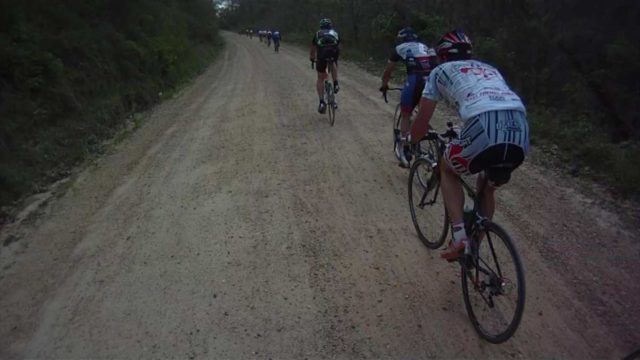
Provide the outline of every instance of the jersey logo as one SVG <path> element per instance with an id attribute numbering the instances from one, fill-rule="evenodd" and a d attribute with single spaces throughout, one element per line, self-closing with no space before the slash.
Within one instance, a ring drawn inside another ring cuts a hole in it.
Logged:
<path id="1" fill-rule="evenodd" d="M 478 76 L 481 76 L 486 79 L 490 79 L 494 78 L 498 76 L 498 74 L 495 70 L 482 67 L 463 67 L 459 70 L 464 74 L 470 74 Z"/>

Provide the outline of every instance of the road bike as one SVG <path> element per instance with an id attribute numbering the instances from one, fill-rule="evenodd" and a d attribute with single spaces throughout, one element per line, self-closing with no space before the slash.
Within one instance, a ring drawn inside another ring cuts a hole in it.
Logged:
<path id="1" fill-rule="evenodd" d="M 473 208 L 464 212 L 465 229 L 470 236 L 470 243 L 458 260 L 465 308 L 476 332 L 484 339 L 492 343 L 501 343 L 507 341 L 515 332 L 521 320 L 525 303 L 525 283 L 523 266 L 513 241 L 506 231 L 493 221 L 481 215 L 480 207 L 482 190 L 487 183 L 488 174 L 484 173 L 476 192 L 468 182 L 461 178 L 462 185 L 468 197 L 473 200 Z M 440 194 L 440 177 L 439 166 L 449 166 L 441 163 L 442 156 L 448 142 L 457 137 L 452 124 L 448 123 L 446 132 L 441 134 L 432 130 L 411 150 L 416 158 L 410 169 L 408 189 L 409 202 L 412 220 L 421 242 L 429 249 L 438 249 L 444 244 L 450 225 L 450 220 Z M 499 174 L 511 170 L 504 167 L 495 167 L 487 170 Z"/>
<path id="2" fill-rule="evenodd" d="M 335 99 L 335 95 L 333 83 L 328 78 L 324 82 L 325 95 L 324 95 L 327 107 L 327 113 L 329 118 L 329 122 L 330 126 L 333 126 L 335 122 L 336 111 L 338 107 L 337 103 Z M 333 74 L 335 67 L 335 62 L 334 58 L 327 58 L 327 68 L 329 75 Z M 315 62 L 311 60 L 311 67 L 314 68 Z"/>

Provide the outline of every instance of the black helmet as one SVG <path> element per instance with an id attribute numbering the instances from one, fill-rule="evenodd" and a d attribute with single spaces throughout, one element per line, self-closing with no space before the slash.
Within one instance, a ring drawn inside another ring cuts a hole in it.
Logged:
<path id="1" fill-rule="evenodd" d="M 323 18 L 322 20 L 321 18 L 319 25 L 321 29 L 331 29 L 332 25 L 332 24 L 331 20 L 327 18 Z"/>
<path id="2" fill-rule="evenodd" d="M 418 34 L 410 27 L 405 27 L 398 32 L 396 38 L 396 43 L 399 44 L 407 42 L 416 41 L 419 39 Z"/>

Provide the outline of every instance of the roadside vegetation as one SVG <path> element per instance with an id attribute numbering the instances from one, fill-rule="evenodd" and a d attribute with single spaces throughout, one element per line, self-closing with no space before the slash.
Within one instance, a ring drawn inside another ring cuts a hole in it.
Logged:
<path id="1" fill-rule="evenodd" d="M 475 57 L 495 65 L 502 71 L 510 85 L 521 95 L 527 105 L 532 131 L 532 142 L 573 175 L 587 175 L 610 187 L 620 195 L 640 199 L 640 42 L 640 28 L 637 24 L 640 14 L 640 3 L 621 0 L 604 2 L 595 0 L 554 2 L 538 0 L 481 0 L 477 1 L 457 0 L 379 0 L 375 1 L 355 0 L 310 1 L 300 2 L 292 0 L 233 0 L 220 20 L 223 27 L 236 30 L 244 29 L 277 28 L 283 33 L 283 40 L 294 40 L 307 46 L 320 18 L 329 16 L 342 37 L 344 57 L 364 61 L 369 69 L 380 69 L 388 57 L 395 34 L 401 27 L 409 25 L 415 28 L 429 45 L 435 45 L 441 34 L 454 28 L 464 29 L 475 43 Z"/>
<path id="2" fill-rule="evenodd" d="M 0 13 L 0 207 L 10 204 L 24 195 L 38 190 L 41 186 L 66 175 L 71 167 L 83 161 L 89 154 L 100 150 L 105 140 L 113 136 L 135 113 L 148 108 L 204 69 L 221 46 L 215 10 L 209 0 L 78 0 L 56 1 L 30 0 L 3 0 Z"/>

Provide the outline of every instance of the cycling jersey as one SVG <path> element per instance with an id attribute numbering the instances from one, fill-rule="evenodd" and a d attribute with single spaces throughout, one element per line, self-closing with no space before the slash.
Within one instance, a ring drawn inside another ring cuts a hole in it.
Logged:
<path id="1" fill-rule="evenodd" d="M 520 98 L 509 88 L 498 70 L 491 66 L 482 62 L 474 60 L 451 61 L 440 65 L 433 69 L 425 86 L 422 96 L 435 101 L 446 100 L 456 107 L 462 120 L 465 121 L 479 114 L 490 111 L 503 110 L 517 110 L 526 114 L 526 110 Z"/>
<path id="2" fill-rule="evenodd" d="M 317 59 L 316 70 L 319 72 L 325 72 L 327 68 L 327 60 L 331 58 L 337 64 L 339 56 L 339 47 L 340 39 L 338 33 L 332 29 L 319 29 L 314 36 L 312 40 L 312 45 L 316 47 L 317 51 Z"/>
<path id="3" fill-rule="evenodd" d="M 402 60 L 405 62 L 407 74 L 421 74 L 428 75 L 434 66 L 435 68 L 436 56 L 435 51 L 424 44 L 419 42 L 406 42 L 396 46 L 393 51 L 389 59 L 392 62 L 398 62 Z"/>
<path id="4" fill-rule="evenodd" d="M 312 44 L 319 48 L 330 46 L 337 46 L 340 42 L 339 35 L 335 30 L 331 29 L 321 29 L 317 32 L 312 40 Z"/>

